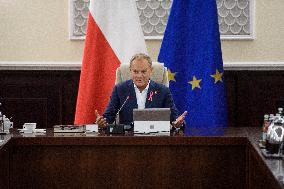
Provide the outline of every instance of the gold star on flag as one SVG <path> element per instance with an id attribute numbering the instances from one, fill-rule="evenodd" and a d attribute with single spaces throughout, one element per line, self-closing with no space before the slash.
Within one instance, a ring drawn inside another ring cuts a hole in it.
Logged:
<path id="1" fill-rule="evenodd" d="M 168 72 L 168 77 L 169 81 L 175 81 L 176 82 L 175 78 L 176 72 L 171 72 L 171 71 L 169 68 L 167 72 Z"/>
<path id="2" fill-rule="evenodd" d="M 216 73 L 213 75 L 210 76 L 215 79 L 214 83 L 216 84 L 218 81 L 223 82 L 222 79 L 222 77 L 223 73 L 220 73 L 216 68 Z"/>
<path id="3" fill-rule="evenodd" d="M 192 85 L 192 90 L 194 90 L 196 88 L 200 88 L 201 90 L 200 83 L 202 80 L 203 79 L 197 80 L 198 79 L 194 76 L 193 75 L 193 79 L 194 80 L 187 82 Z"/>

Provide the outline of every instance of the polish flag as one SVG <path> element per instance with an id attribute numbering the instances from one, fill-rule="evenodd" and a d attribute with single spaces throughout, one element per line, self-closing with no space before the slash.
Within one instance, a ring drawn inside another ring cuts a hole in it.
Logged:
<path id="1" fill-rule="evenodd" d="M 103 113 L 111 95 L 112 90 L 114 86 L 116 69 L 123 63 L 129 63 L 130 59 L 134 54 L 142 52 L 147 54 L 145 42 L 141 27 L 135 0 L 90 0 L 88 25 L 81 71 L 75 118 L 75 124 L 86 124 L 96 122 L 95 111 L 97 109 L 101 115 Z"/>

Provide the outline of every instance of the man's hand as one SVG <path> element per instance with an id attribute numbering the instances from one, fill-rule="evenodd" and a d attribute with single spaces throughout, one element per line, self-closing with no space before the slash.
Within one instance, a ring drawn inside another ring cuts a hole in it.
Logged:
<path id="1" fill-rule="evenodd" d="M 103 128 L 107 127 L 107 122 L 105 118 L 99 114 L 97 110 L 95 110 L 96 120 L 96 125 L 97 123 L 99 128 Z"/>
<path id="2" fill-rule="evenodd" d="M 183 123 L 185 119 L 186 114 L 187 116 L 187 111 L 186 111 L 178 117 L 172 124 L 175 128 L 179 128 Z"/>

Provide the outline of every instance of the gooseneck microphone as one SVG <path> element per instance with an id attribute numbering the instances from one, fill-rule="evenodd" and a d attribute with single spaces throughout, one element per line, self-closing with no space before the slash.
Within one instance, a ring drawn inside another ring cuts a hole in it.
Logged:
<path id="1" fill-rule="evenodd" d="M 116 120 L 118 115 L 125 105 L 130 97 L 129 95 L 128 95 L 123 103 L 117 112 L 115 116 L 114 123 L 115 124 L 109 124 L 108 128 L 108 132 L 111 133 L 116 134 L 120 134 L 124 133 L 124 125 L 122 124 L 117 124 Z"/>
<path id="2" fill-rule="evenodd" d="M 130 95 L 128 95 L 123 103 L 119 109 L 115 116 L 114 125 L 115 127 L 117 124 L 116 122 L 117 118 L 117 117 L 124 106 L 130 97 L 128 96 Z"/>
<path id="3" fill-rule="evenodd" d="M 129 94 L 121 106 L 116 114 L 115 118 L 116 117 L 117 117 L 120 112 L 130 97 L 129 98 Z"/>

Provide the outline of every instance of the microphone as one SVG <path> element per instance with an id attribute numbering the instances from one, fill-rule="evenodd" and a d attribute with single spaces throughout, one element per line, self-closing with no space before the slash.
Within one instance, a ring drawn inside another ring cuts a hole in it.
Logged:
<path id="1" fill-rule="evenodd" d="M 115 116 L 114 124 L 109 124 L 108 128 L 108 132 L 111 133 L 116 134 L 120 134 L 124 133 L 124 125 L 122 124 L 117 124 L 117 116 L 118 116 L 120 112 L 123 108 L 128 100 L 129 100 L 130 96 L 128 95 L 123 103 L 117 112 Z"/>
<path id="2" fill-rule="evenodd" d="M 121 106 L 116 114 L 115 119 L 116 122 L 116 119 L 122 109 L 130 97 L 129 94 L 126 99 Z"/>

